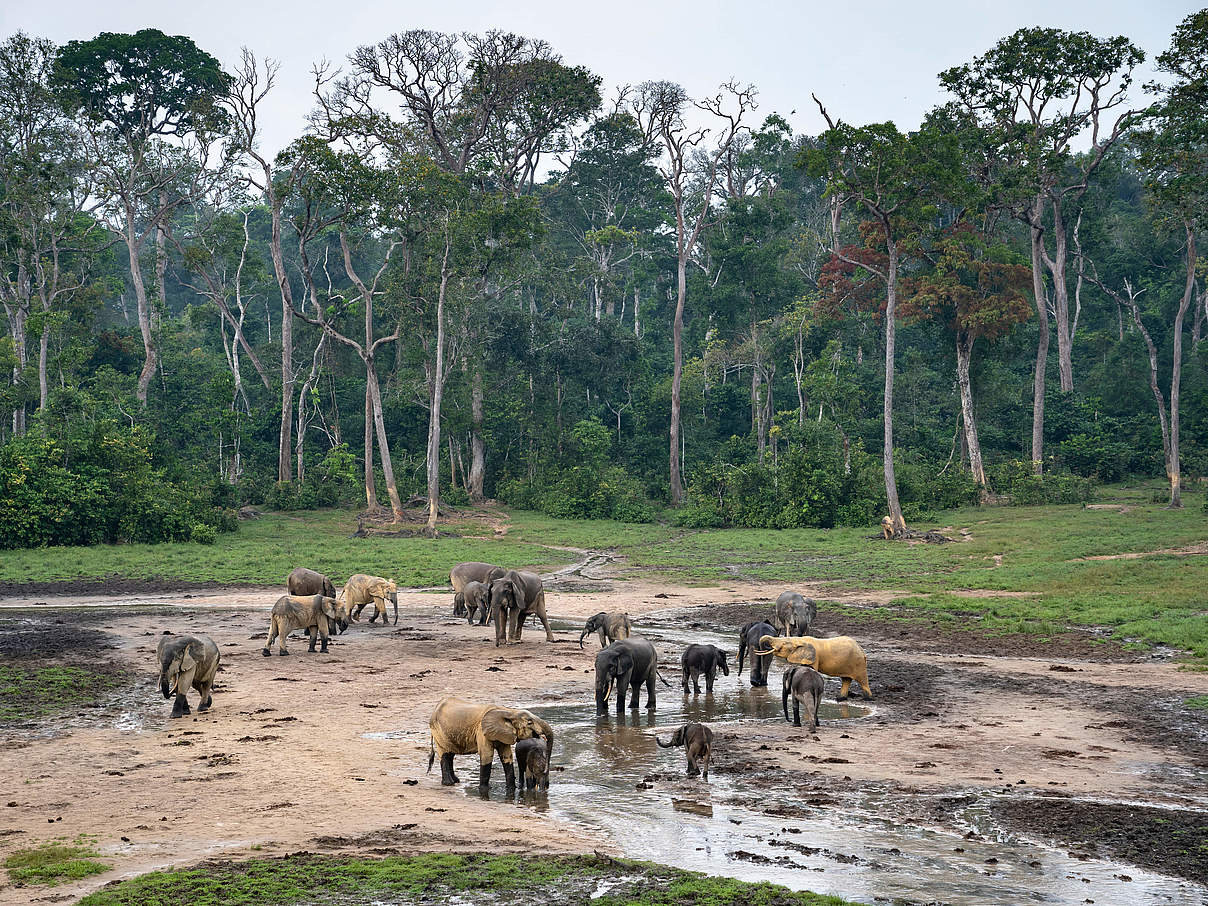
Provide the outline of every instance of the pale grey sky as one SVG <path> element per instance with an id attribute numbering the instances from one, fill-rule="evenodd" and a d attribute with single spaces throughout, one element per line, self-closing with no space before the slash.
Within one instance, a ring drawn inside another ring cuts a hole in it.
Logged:
<path id="1" fill-rule="evenodd" d="M 0 37 L 20 29 L 61 42 L 107 31 L 131 32 L 147 26 L 190 37 L 228 66 L 238 60 L 241 45 L 282 62 L 280 81 L 265 118 L 265 150 L 274 152 L 300 133 L 310 102 L 310 66 L 321 58 L 341 62 L 352 48 L 410 28 L 478 32 L 495 27 L 547 40 L 568 63 L 585 65 L 603 77 L 604 89 L 651 79 L 677 80 L 693 95 L 705 94 L 730 77 L 755 84 L 761 93 L 757 120 L 774 110 L 786 116 L 797 131 L 816 133 L 822 124 L 809 96 L 815 91 L 833 114 L 856 124 L 892 119 L 905 129 L 915 127 L 924 112 L 941 99 L 936 73 L 982 53 L 999 38 L 1027 24 L 1130 37 L 1152 57 L 1166 48 L 1174 27 L 1201 4 L 1162 0 L 944 0 L 824 2 L 625 0 L 586 4 L 548 0 L 458 0 L 451 2 L 300 0 L 279 3 L 227 0 L 101 0 L 0 0 Z"/>

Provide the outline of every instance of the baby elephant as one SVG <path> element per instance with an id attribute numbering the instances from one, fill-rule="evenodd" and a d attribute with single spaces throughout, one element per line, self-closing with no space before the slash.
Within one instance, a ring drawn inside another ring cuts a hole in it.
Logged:
<path id="1" fill-rule="evenodd" d="M 349 578 L 338 596 L 349 610 L 352 621 L 358 621 L 363 609 L 371 602 L 374 607 L 374 612 L 369 621 L 372 625 L 381 616 L 383 627 L 387 624 L 386 601 L 392 602 L 394 607 L 394 625 L 398 624 L 398 606 L 397 585 L 395 581 L 376 576 L 356 574 Z"/>
<path id="2" fill-rule="evenodd" d="M 800 708 L 804 705 L 807 718 L 812 720 L 813 727 L 816 731 L 820 724 L 818 716 L 819 708 L 825 685 L 823 677 L 814 668 L 803 666 L 791 666 L 783 674 L 782 704 L 786 721 L 788 721 L 788 701 L 791 696 L 793 700 L 793 724 L 798 727 L 802 726 Z"/>
<path id="3" fill-rule="evenodd" d="M 729 676 L 726 652 L 711 644 L 691 644 L 685 650 L 681 659 L 683 692 L 688 695 L 690 680 L 695 694 L 700 694 L 699 677 L 703 674 L 706 680 L 706 692 L 711 695 L 718 668 L 724 675 Z"/>
<path id="4" fill-rule="evenodd" d="M 346 604 L 336 598 L 317 595 L 303 597 L 286 595 L 280 598 L 272 607 L 269 634 L 261 653 L 266 657 L 270 656 L 273 641 L 278 639 L 278 654 L 284 656 L 289 654 L 286 648 L 286 638 L 291 631 L 298 629 L 304 630 L 309 636 L 309 652 L 315 652 L 316 636 L 321 637 L 321 653 L 328 653 L 329 631 L 336 626 L 346 628 L 349 616 Z"/>
<path id="5" fill-rule="evenodd" d="M 708 770 L 714 734 L 707 726 L 698 723 L 690 722 L 675 731 L 670 740 L 666 744 L 656 736 L 658 746 L 665 748 L 685 746 L 688 766 L 687 772 L 689 776 L 701 775 L 704 780 L 708 781 Z"/>
<path id="6" fill-rule="evenodd" d="M 209 636 L 175 636 L 165 632 L 157 645 L 157 656 L 160 666 L 160 688 L 165 699 L 176 695 L 171 717 L 182 717 L 191 713 L 186 696 L 190 686 L 201 694 L 198 711 L 203 712 L 209 709 L 212 703 L 211 691 L 220 661 L 220 651 Z"/>
<path id="7" fill-rule="evenodd" d="M 584 638 L 592 632 L 597 632 L 601 647 L 606 647 L 613 642 L 628 638 L 631 634 L 631 624 L 627 613 L 601 612 L 592 616 L 586 621 L 579 640 L 580 649 L 582 648 Z"/>
<path id="8" fill-rule="evenodd" d="M 540 792 L 548 791 L 549 783 L 549 766 L 545 742 L 537 738 L 519 740 L 515 747 L 515 759 L 520 789 L 530 789 Z"/>
<path id="9" fill-rule="evenodd" d="M 466 617 L 468 624 L 473 624 L 476 614 L 479 614 L 479 625 L 486 625 L 490 616 L 489 595 L 489 587 L 484 583 L 472 580 L 465 583 L 461 591 L 457 592 L 455 596 L 455 602 L 460 601 L 462 612 Z"/>

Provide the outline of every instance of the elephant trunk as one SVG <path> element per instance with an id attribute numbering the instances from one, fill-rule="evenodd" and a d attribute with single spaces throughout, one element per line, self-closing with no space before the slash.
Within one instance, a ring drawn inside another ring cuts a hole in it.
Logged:
<path id="1" fill-rule="evenodd" d="M 675 743 L 673 741 L 671 742 L 664 743 L 661 739 L 656 736 L 656 743 L 659 747 L 664 748 L 670 748 L 675 747 Z"/>
<path id="2" fill-rule="evenodd" d="M 579 641 L 579 646 L 582 650 L 584 640 L 590 630 L 585 627 L 580 636 Z"/>
<path id="3" fill-rule="evenodd" d="M 171 697 L 172 687 L 166 674 L 161 672 L 160 684 L 162 695 L 166 699 Z"/>
<path id="4" fill-rule="evenodd" d="M 393 604 L 394 614 L 393 625 L 397 626 L 398 622 L 398 600 L 397 591 L 389 595 Z"/>

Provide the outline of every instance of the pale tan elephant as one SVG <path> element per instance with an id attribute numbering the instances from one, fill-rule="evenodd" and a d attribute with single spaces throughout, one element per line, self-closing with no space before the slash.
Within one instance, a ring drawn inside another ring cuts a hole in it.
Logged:
<path id="1" fill-rule="evenodd" d="M 340 593 L 339 598 L 348 609 L 351 619 L 358 622 L 361 611 L 370 603 L 373 603 L 375 610 L 369 621 L 375 624 L 378 617 L 382 617 L 382 625 L 387 625 L 386 600 L 392 601 L 394 610 L 394 625 L 398 624 L 398 608 L 397 585 L 394 580 L 363 574 L 355 574 L 349 578 Z"/>

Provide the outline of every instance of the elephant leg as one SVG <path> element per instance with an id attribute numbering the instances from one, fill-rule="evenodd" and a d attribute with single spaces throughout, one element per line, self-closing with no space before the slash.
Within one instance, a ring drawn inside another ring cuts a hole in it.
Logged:
<path id="1" fill-rule="evenodd" d="M 706 781 L 708 780 L 708 770 L 710 757 L 710 753 L 706 752 L 699 761 L 702 771 L 702 779 Z"/>
<path id="2" fill-rule="evenodd" d="M 198 690 L 201 695 L 201 700 L 198 707 L 198 712 L 204 712 L 210 709 L 212 704 L 211 683 L 205 683 L 200 686 Z"/>
<path id="3" fill-rule="evenodd" d="M 684 668 L 682 675 L 682 683 L 683 693 L 686 697 L 690 691 L 689 687 L 690 681 L 690 676 L 691 672 L 690 668 Z"/>
<path id="4" fill-rule="evenodd" d="M 687 755 L 687 760 L 688 764 L 687 771 L 688 776 L 697 776 L 700 772 L 695 758 L 690 751 Z"/>
<path id="5" fill-rule="evenodd" d="M 447 786 L 457 784 L 460 779 L 454 774 L 453 761 L 454 755 L 451 751 L 441 754 L 442 785 Z"/>
<path id="6" fill-rule="evenodd" d="M 705 673 L 706 683 L 706 694 L 712 694 L 716 671 L 712 669 Z"/>
<path id="7" fill-rule="evenodd" d="M 545 630 L 547 641 L 554 642 L 555 640 L 550 627 L 547 616 L 542 591 L 542 598 L 538 601 L 539 605 L 535 610 Z"/>
<path id="8" fill-rule="evenodd" d="M 506 644 L 507 639 L 506 634 L 506 629 L 508 621 L 507 615 L 503 612 L 502 608 L 492 608 L 495 621 L 496 647 Z"/>
<path id="9" fill-rule="evenodd" d="M 503 767 L 505 778 L 505 786 L 507 790 L 512 791 L 516 789 L 516 782 L 515 769 L 513 763 L 513 753 L 511 745 L 497 745 L 498 754 Z"/>
<path id="10" fill-rule="evenodd" d="M 793 704 L 794 726 L 799 728 L 801 725 L 800 710 L 800 701 L 794 693 L 793 698 Z"/>
<path id="11" fill-rule="evenodd" d="M 856 679 L 862 690 L 864 699 L 872 701 L 873 697 L 867 676 L 866 671 L 858 675 Z"/>
<path id="12" fill-rule="evenodd" d="M 172 718 L 182 717 L 191 713 L 185 694 L 178 692 L 175 698 L 173 709 L 171 713 Z"/>
<path id="13" fill-rule="evenodd" d="M 484 787 L 489 785 L 490 777 L 492 770 L 492 762 L 488 762 L 484 763 L 480 762 L 479 781 L 480 787 Z"/>
<path id="14" fill-rule="evenodd" d="M 329 635 L 325 619 L 318 627 L 318 633 L 321 639 L 321 647 L 320 652 L 326 654 L 328 652 Z M 312 636 L 311 646 L 310 650 L 314 652 L 314 637 Z"/>
<path id="15" fill-rule="evenodd" d="M 317 634 L 317 626 L 313 625 L 305 630 L 309 640 L 308 652 L 313 654 L 316 650 Z"/>
<path id="16" fill-rule="evenodd" d="M 604 628 L 602 626 L 598 631 L 599 642 L 602 649 L 606 647 L 609 643 L 608 637 Z"/>
<path id="17" fill-rule="evenodd" d="M 520 642 L 524 625 L 530 613 L 525 610 L 518 610 L 516 613 L 515 624 L 513 632 L 513 641 Z"/>
<path id="18" fill-rule="evenodd" d="M 850 677 L 843 677 L 842 680 L 840 693 L 836 700 L 840 701 L 846 701 L 849 697 L 852 680 Z"/>
<path id="19" fill-rule="evenodd" d="M 652 669 L 649 676 L 646 681 L 647 691 L 647 709 L 653 709 L 656 707 L 655 694 L 655 670 Z M 635 691 L 635 708 L 637 695 Z"/>

